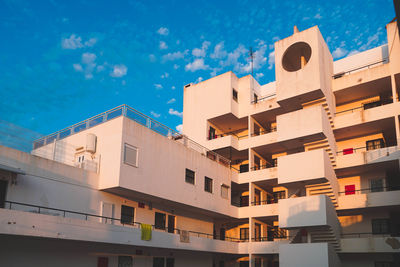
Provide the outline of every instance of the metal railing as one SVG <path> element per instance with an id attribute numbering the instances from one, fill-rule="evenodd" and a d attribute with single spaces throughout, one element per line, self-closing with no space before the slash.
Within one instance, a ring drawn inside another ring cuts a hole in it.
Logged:
<path id="1" fill-rule="evenodd" d="M 400 186 L 375 186 L 377 187 L 363 188 L 365 189 L 350 190 L 339 192 L 337 193 L 340 195 L 352 195 L 361 194 L 372 193 L 390 191 L 395 191 L 400 190 Z"/>
<path id="2" fill-rule="evenodd" d="M 387 234 L 380 233 L 376 233 L 369 232 L 365 233 L 347 233 L 341 234 L 341 238 L 358 238 L 375 237 L 400 237 L 400 233 L 385 233 Z"/>
<path id="3" fill-rule="evenodd" d="M 376 145 L 373 147 L 367 147 L 367 146 L 355 148 L 350 148 L 344 149 L 340 151 L 337 152 L 337 155 L 349 155 L 358 153 L 368 151 L 372 151 L 377 149 L 381 149 L 387 147 L 384 145 Z"/>
<path id="4" fill-rule="evenodd" d="M 133 221 L 127 223 L 124 219 L 104 216 L 93 214 L 62 209 L 46 207 L 43 206 L 24 203 L 12 201 L 3 201 L 3 203 L 0 202 L 0 208 L 23 211 L 28 212 L 46 215 L 59 216 L 66 218 L 71 218 L 80 219 L 88 221 L 92 218 L 98 220 L 97 222 L 105 224 L 112 224 L 115 222 L 117 222 L 123 226 L 128 226 L 137 228 L 141 227 L 142 223 Z M 195 236 L 201 238 L 205 238 L 233 242 L 244 242 L 238 238 L 231 237 L 227 236 L 220 236 L 213 234 L 188 230 L 187 232 L 192 236 Z M 183 229 L 174 228 L 166 226 L 161 226 L 151 225 L 153 230 L 158 230 L 167 232 L 173 234 L 180 234 Z M 30 208 L 30 210 L 26 210 L 16 209 L 19 207 Z"/>
<path id="5" fill-rule="evenodd" d="M 389 58 L 385 58 L 381 60 L 375 62 L 369 63 L 360 67 L 354 68 L 349 70 L 334 74 L 332 77 L 334 78 L 332 79 L 337 79 L 342 77 L 347 74 L 350 74 L 352 72 L 366 68 L 368 68 L 368 69 L 372 66 L 382 63 L 387 63 L 389 62 Z"/>
<path id="6" fill-rule="evenodd" d="M 226 166 L 230 166 L 230 160 L 212 151 L 174 130 L 158 122 L 146 115 L 124 104 L 95 116 L 51 134 L 38 139 L 33 142 L 33 150 L 37 149 L 45 145 L 51 144 L 56 140 L 60 140 L 72 135 L 119 117 L 124 116 L 164 136 L 181 143 L 188 147 L 201 153 L 209 158 Z"/>
<path id="7" fill-rule="evenodd" d="M 345 110 L 338 112 L 335 113 L 335 116 L 344 114 L 345 113 L 352 113 L 357 110 L 361 109 L 362 110 L 367 110 L 376 107 L 382 106 L 393 103 L 392 99 L 388 99 L 390 100 L 383 100 L 364 103 L 360 106 L 346 110 Z"/>
<path id="8" fill-rule="evenodd" d="M 260 102 L 264 101 L 272 97 L 276 96 L 276 93 L 273 93 L 262 97 L 258 99 L 256 99 L 250 102 L 253 104 L 256 104 Z"/>

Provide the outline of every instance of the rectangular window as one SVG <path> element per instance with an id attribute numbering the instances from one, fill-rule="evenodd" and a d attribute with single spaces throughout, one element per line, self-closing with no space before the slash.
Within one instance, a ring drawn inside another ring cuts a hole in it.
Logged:
<path id="1" fill-rule="evenodd" d="M 132 267 L 133 265 L 133 260 L 131 256 L 119 256 L 118 259 L 118 267 Z"/>
<path id="2" fill-rule="evenodd" d="M 165 259 L 162 257 L 154 257 L 153 260 L 153 267 L 164 267 Z"/>
<path id="3" fill-rule="evenodd" d="M 211 140 L 216 138 L 216 132 L 215 127 L 214 129 L 211 125 L 209 129 L 209 134 L 208 139 Z"/>
<path id="4" fill-rule="evenodd" d="M 383 138 L 379 138 L 381 139 L 370 140 L 366 142 L 366 149 L 368 150 L 372 150 L 382 148 L 384 147 L 384 142 Z"/>
<path id="5" fill-rule="evenodd" d="M 135 167 L 138 167 L 138 150 L 136 147 L 126 144 L 125 143 L 124 150 L 124 163 Z"/>
<path id="6" fill-rule="evenodd" d="M 186 169 L 185 176 L 185 180 L 186 182 L 191 184 L 195 184 L 195 172 L 189 169 Z"/>
<path id="7" fill-rule="evenodd" d="M 222 185 L 221 186 L 221 197 L 227 199 L 229 198 L 229 186 L 228 186 L 224 184 Z"/>
<path id="8" fill-rule="evenodd" d="M 213 180 L 211 178 L 207 177 L 205 177 L 204 186 L 204 190 L 207 192 L 212 193 L 213 185 Z"/>
<path id="9" fill-rule="evenodd" d="M 355 185 L 353 184 L 351 185 L 346 185 L 345 188 L 345 195 L 351 195 L 355 194 Z"/>
<path id="10" fill-rule="evenodd" d="M 237 102 L 238 102 L 238 92 L 234 89 L 232 89 L 232 93 L 233 99 L 234 100 Z"/>
<path id="11" fill-rule="evenodd" d="M 155 228 L 158 229 L 165 230 L 166 226 L 165 228 L 166 222 L 166 214 L 157 212 L 155 212 Z"/>
<path id="12" fill-rule="evenodd" d="M 389 219 L 372 219 L 372 233 L 375 234 L 389 234 L 390 232 L 390 230 Z"/>
<path id="13" fill-rule="evenodd" d="M 374 180 L 370 180 L 370 191 L 373 192 L 381 192 L 385 190 L 383 190 L 384 188 L 383 179 L 372 179 Z"/>
<path id="14" fill-rule="evenodd" d="M 273 195 L 274 203 L 278 203 L 278 200 L 281 199 L 285 199 L 286 197 L 286 192 L 284 191 L 275 191 L 277 192 L 273 192 Z"/>
<path id="15" fill-rule="evenodd" d="M 254 93 L 254 103 L 257 103 L 258 101 L 258 95 Z"/>
<path id="16" fill-rule="evenodd" d="M 249 240 L 249 228 L 240 228 L 240 240 L 245 241 Z"/>
<path id="17" fill-rule="evenodd" d="M 122 205 L 121 208 L 121 223 L 124 224 L 133 224 L 134 222 L 134 208 L 129 206 Z"/>
<path id="18" fill-rule="evenodd" d="M 174 267 L 174 258 L 167 258 L 166 261 L 166 267 Z"/>

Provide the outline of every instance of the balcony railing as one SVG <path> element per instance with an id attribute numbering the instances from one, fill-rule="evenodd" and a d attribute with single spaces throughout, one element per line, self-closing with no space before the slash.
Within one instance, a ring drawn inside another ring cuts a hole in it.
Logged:
<path id="1" fill-rule="evenodd" d="M 128 223 L 120 218 L 109 217 L 93 214 L 62 209 L 46 207 L 42 206 L 18 202 L 10 201 L 4 201 L 0 203 L 0 208 L 22 211 L 46 215 L 58 216 L 68 218 L 81 219 L 87 221 L 93 219 L 100 223 L 107 224 L 112 224 L 117 223 L 123 226 L 129 227 L 140 228 L 142 223 L 133 221 Z M 234 242 L 244 242 L 238 238 L 225 236 L 219 236 L 215 234 L 211 234 L 202 232 L 193 231 L 189 230 L 190 236 L 195 236 L 201 238 L 205 238 L 225 241 Z M 180 234 L 183 229 L 173 228 L 167 226 L 163 227 L 152 225 L 152 229 L 156 231 L 164 231 L 173 234 Z"/>
<path id="2" fill-rule="evenodd" d="M 374 146 L 368 147 L 367 146 L 355 148 L 348 148 L 341 150 L 343 151 L 338 151 L 337 154 L 338 156 L 343 155 L 349 155 L 363 152 L 376 150 L 377 149 L 381 149 L 386 147 L 385 145 L 375 144 Z"/>
<path id="3" fill-rule="evenodd" d="M 389 58 L 385 58 L 383 59 L 378 61 L 372 62 L 362 66 L 348 70 L 343 72 L 337 73 L 332 76 L 334 78 L 332 79 L 337 79 L 356 71 L 367 68 L 368 69 L 371 67 L 381 63 L 387 63 L 389 62 Z"/>
<path id="4" fill-rule="evenodd" d="M 237 138 L 239 140 L 246 138 L 250 137 L 248 136 L 250 135 L 247 134 L 243 135 L 239 135 L 233 132 L 228 132 L 226 133 L 222 133 L 216 134 L 212 136 L 208 136 L 207 140 L 212 140 L 228 136 L 233 136 Z M 276 127 L 272 127 L 269 129 L 262 130 L 256 133 L 252 133 L 250 136 L 251 138 L 252 137 L 258 136 L 277 131 L 277 129 Z"/>
<path id="5" fill-rule="evenodd" d="M 274 97 L 275 95 L 276 97 L 276 93 L 272 93 L 272 94 L 267 95 L 260 98 L 255 99 L 252 101 L 250 102 L 253 104 L 257 104 L 257 103 L 265 101 Z"/>
<path id="6" fill-rule="evenodd" d="M 33 143 L 33 150 L 49 144 L 53 144 L 54 141 L 63 139 L 74 134 L 93 127 L 116 118 L 123 116 L 128 118 L 164 136 L 181 143 L 190 148 L 206 156 L 211 159 L 220 163 L 226 166 L 230 166 L 230 161 L 222 156 L 212 151 L 174 130 L 160 123 L 138 111 L 124 104 L 78 123 L 59 131 L 36 140 Z"/>
<path id="7" fill-rule="evenodd" d="M 365 103 L 360 106 L 335 113 L 335 116 L 342 115 L 349 113 L 352 113 L 359 110 L 365 110 L 389 104 L 393 103 L 392 99 L 387 99 L 389 100 L 372 101 L 374 102 Z"/>
<path id="8" fill-rule="evenodd" d="M 371 193 L 389 191 L 395 191 L 400 190 L 400 186 L 375 186 L 377 187 L 373 187 L 355 190 L 350 190 L 339 192 L 339 196 L 348 195 L 346 196 L 354 195 Z"/>
<path id="9" fill-rule="evenodd" d="M 370 232 L 366 232 L 368 233 L 347 233 L 341 234 L 341 238 L 363 238 L 380 237 L 400 237 L 400 233 L 395 232 L 393 233 L 382 234 L 378 234 Z"/>

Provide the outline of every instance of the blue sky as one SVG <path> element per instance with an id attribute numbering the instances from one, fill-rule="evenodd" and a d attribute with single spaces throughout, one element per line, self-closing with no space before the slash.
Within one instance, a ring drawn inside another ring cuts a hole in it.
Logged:
<path id="1" fill-rule="evenodd" d="M 183 85 L 207 79 L 230 70 L 240 77 L 249 74 L 248 49 L 251 45 L 255 51 L 255 76 L 261 85 L 274 80 L 273 43 L 292 34 L 294 24 L 301 30 L 318 25 L 335 59 L 387 43 L 385 25 L 395 17 L 392 0 L 310 1 L 151 1 L 115 1 L 0 0 L 0 32 L 2 37 L 0 43 L 0 119 L 43 134 L 48 134 L 119 105 L 127 104 L 174 129 L 181 124 L 183 91 Z"/>

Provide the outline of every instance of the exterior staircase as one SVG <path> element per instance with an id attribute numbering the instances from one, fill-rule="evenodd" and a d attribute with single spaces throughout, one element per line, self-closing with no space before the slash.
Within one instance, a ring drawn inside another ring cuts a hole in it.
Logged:
<path id="1" fill-rule="evenodd" d="M 309 233 L 311 236 L 311 243 L 329 243 L 333 246 L 336 251 L 340 251 L 341 249 L 340 245 L 340 241 L 336 235 L 333 229 L 329 226 L 319 226 L 321 227 L 309 228 L 307 229 Z"/>
<path id="2" fill-rule="evenodd" d="M 311 196 L 314 195 L 325 195 L 329 197 L 336 209 L 338 206 L 338 201 L 334 193 L 331 185 L 329 182 L 325 182 L 325 183 L 314 184 L 310 185 L 306 185 L 306 193 Z"/>

